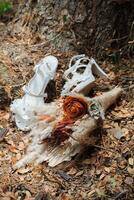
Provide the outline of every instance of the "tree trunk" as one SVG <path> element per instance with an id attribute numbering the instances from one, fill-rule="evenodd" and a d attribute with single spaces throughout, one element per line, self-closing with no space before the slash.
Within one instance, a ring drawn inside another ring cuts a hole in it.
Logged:
<path id="1" fill-rule="evenodd" d="M 38 30 L 40 34 L 40 40 L 36 41 L 35 40 L 35 44 L 45 40 L 50 41 L 51 45 L 55 48 L 60 50 L 64 52 L 70 50 L 75 50 L 79 52 L 92 52 L 99 56 L 104 55 L 104 53 L 109 53 L 111 49 L 118 49 L 128 45 L 128 41 L 133 40 L 134 34 L 133 30 L 134 22 L 134 0 L 89 0 L 91 1 L 83 0 L 43 0 L 29 0 L 21 3 L 16 15 L 19 19 L 17 23 L 21 21 L 21 25 L 26 27 L 29 26 L 32 33 L 35 34 Z"/>

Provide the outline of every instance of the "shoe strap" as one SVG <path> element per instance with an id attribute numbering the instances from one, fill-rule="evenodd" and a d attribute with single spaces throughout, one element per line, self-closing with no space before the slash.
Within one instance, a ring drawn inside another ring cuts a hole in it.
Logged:
<path id="1" fill-rule="evenodd" d="M 41 98 L 47 97 L 47 93 L 37 95 L 30 92 L 26 86 L 24 88 L 23 86 L 23 91 L 27 94 L 34 97 L 43 97 Z"/>
<path id="2" fill-rule="evenodd" d="M 28 86 L 24 86 L 26 87 L 23 87 L 24 92 L 29 95 L 31 96 L 38 97 L 47 97 L 47 93 L 45 93 L 37 95 L 34 94 L 29 91 Z M 51 69 L 50 68 L 48 63 L 46 63 L 46 65 L 49 70 L 45 70 L 48 72 L 46 73 L 49 77 L 51 81 L 53 78 L 53 73 Z M 35 70 L 35 74 L 38 73 L 38 69 L 39 71 L 38 66 Z"/>

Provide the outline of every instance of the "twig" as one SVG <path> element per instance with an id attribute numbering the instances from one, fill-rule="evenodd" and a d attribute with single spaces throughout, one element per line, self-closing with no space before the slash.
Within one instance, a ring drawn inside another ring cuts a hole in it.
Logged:
<path id="1" fill-rule="evenodd" d="M 18 87 L 20 87 L 26 84 L 26 79 L 24 82 L 19 84 L 13 85 L 12 86 L 13 88 Z"/>
<path id="2" fill-rule="evenodd" d="M 115 198 L 114 200 L 118 200 L 118 199 L 123 197 L 125 193 L 126 195 L 127 191 L 127 190 L 120 192 Z"/>
<path id="3" fill-rule="evenodd" d="M 107 151 L 116 152 L 114 150 L 110 149 L 97 145 L 91 145 L 94 147 L 102 149 Z"/>
<path id="4" fill-rule="evenodd" d="M 119 41 L 124 39 L 128 37 L 130 35 L 126 35 L 126 36 L 119 38 L 111 39 L 107 41 L 106 42 L 106 43 L 110 43 L 115 41 Z"/>
<path id="5" fill-rule="evenodd" d="M 53 179 L 52 179 L 47 175 L 46 174 L 46 173 L 43 169 L 42 172 L 44 176 L 47 180 L 51 182 L 56 183 L 59 185 L 64 189 L 66 188 L 64 184 L 59 180 L 58 179 L 57 177 L 53 177 Z"/>
<path id="6" fill-rule="evenodd" d="M 0 128 L 0 142 L 2 142 L 5 138 L 6 134 L 8 133 L 9 129 L 5 128 Z"/>
<path id="7" fill-rule="evenodd" d="M 36 48 L 40 47 L 44 45 L 46 45 L 50 42 L 48 41 L 46 41 L 44 42 L 32 45 L 29 47 L 36 47 Z"/>
<path id="8" fill-rule="evenodd" d="M 134 115 L 130 116 L 126 117 L 127 116 L 117 117 L 114 118 L 110 121 L 120 121 L 124 119 L 124 118 L 129 120 L 133 120 L 134 119 Z"/>
<path id="9" fill-rule="evenodd" d="M 40 47 L 44 45 L 48 45 L 50 42 L 54 40 L 62 34 L 60 33 L 57 34 L 57 35 L 48 41 L 47 41 L 40 43 L 32 45 L 29 47 L 36 48 Z"/>

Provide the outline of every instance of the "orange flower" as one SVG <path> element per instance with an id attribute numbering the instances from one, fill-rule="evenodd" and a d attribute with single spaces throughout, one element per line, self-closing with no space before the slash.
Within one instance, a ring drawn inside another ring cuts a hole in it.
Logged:
<path id="1" fill-rule="evenodd" d="M 87 113 L 88 112 L 88 108 L 87 104 L 82 97 L 76 97 L 69 96 L 65 97 L 65 98 L 63 102 L 63 106 L 64 114 L 65 119 L 71 119 L 75 120 L 81 117 Z"/>
<path id="2" fill-rule="evenodd" d="M 63 106 L 64 116 L 62 120 L 58 122 L 57 123 L 52 133 L 50 138 L 45 139 L 44 142 L 50 142 L 48 143 L 54 146 L 62 144 L 65 140 L 69 138 L 69 137 L 72 133 L 72 131 L 71 127 L 77 119 L 81 117 L 87 113 L 88 112 L 88 108 L 87 104 L 84 100 L 84 99 L 80 97 L 76 97 L 68 96 L 64 98 L 63 102 Z"/>

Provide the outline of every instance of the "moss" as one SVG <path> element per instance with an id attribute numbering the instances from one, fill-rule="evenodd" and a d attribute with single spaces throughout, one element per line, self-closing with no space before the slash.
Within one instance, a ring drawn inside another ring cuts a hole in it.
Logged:
<path id="1" fill-rule="evenodd" d="M 10 2 L 2 0 L 0 0 L 0 16 L 4 15 L 3 14 L 12 10 L 12 4 Z"/>

